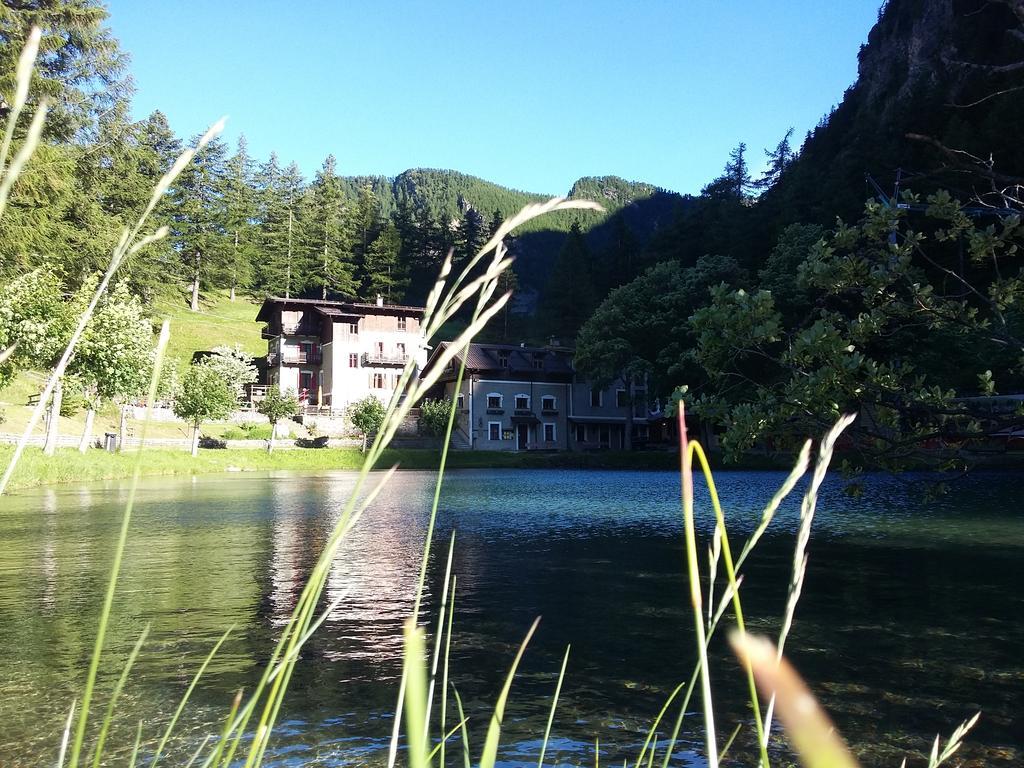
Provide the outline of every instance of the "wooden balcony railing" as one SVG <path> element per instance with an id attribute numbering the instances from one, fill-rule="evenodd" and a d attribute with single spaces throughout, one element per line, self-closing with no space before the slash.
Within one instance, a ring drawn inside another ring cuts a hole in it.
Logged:
<path id="1" fill-rule="evenodd" d="M 365 367 L 372 367 L 376 366 L 383 367 L 404 367 L 409 359 L 407 354 L 396 354 L 390 355 L 376 352 L 370 353 L 363 353 L 361 359 L 361 365 Z"/>

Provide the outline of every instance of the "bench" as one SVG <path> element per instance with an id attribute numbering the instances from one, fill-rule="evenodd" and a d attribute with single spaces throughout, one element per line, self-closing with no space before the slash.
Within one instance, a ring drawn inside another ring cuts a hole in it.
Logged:
<path id="1" fill-rule="evenodd" d="M 41 397 L 41 393 L 37 393 L 29 396 L 27 405 L 34 406 L 38 405 Z"/>

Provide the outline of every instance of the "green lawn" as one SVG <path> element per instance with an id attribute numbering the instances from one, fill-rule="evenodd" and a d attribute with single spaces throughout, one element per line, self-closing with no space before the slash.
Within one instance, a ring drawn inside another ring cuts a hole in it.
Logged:
<path id="1" fill-rule="evenodd" d="M 243 350 L 255 356 L 266 355 L 267 343 L 261 336 L 262 324 L 254 321 L 260 306 L 247 298 L 238 297 L 233 303 L 229 299 L 226 291 L 203 293 L 200 312 L 190 312 L 188 299 L 183 292 L 176 290 L 156 299 L 153 309 L 154 319 L 158 322 L 164 317 L 170 317 L 170 336 L 168 358 L 178 361 L 179 370 L 190 363 L 194 351 L 211 349 L 215 346 L 239 344 Z"/>

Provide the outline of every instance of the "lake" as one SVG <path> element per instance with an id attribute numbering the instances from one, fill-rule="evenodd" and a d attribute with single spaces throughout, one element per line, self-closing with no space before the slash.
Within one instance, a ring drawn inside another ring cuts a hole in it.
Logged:
<path id="1" fill-rule="evenodd" d="M 674 686 L 690 677 L 695 657 L 686 586 L 677 475 L 659 472 L 467 470 L 449 473 L 445 486 L 425 610 L 436 615 L 448 537 L 455 529 L 457 590 L 451 678 L 466 704 L 476 758 L 503 677 L 531 621 L 543 617 L 512 689 L 499 761 L 504 765 L 534 765 L 565 645 L 572 649 L 547 763 L 593 765 L 594 738 L 600 738 L 602 765 L 634 758 L 650 724 Z M 980 710 L 983 717 L 962 751 L 966 764 L 1020 765 L 1024 748 L 1024 533 L 1019 474 L 979 474 L 954 484 L 953 493 L 928 503 L 906 478 L 868 477 L 863 498 L 845 497 L 840 479 L 828 480 L 812 533 L 807 581 L 787 650 L 866 765 L 897 766 L 905 754 L 920 765 L 931 740 Z M 139 633 L 150 622 L 150 637 L 124 693 L 111 742 L 114 758 L 126 754 L 141 718 L 144 742 L 154 744 L 203 657 L 226 627 L 236 627 L 194 694 L 167 765 L 184 763 L 206 734 L 219 729 L 237 689 L 251 689 L 355 480 L 350 473 L 213 476 L 142 480 L 108 641 L 97 713 Z M 0 502 L 0 766 L 54 764 L 66 711 L 81 691 L 128 483 L 21 491 Z M 433 480 L 431 473 L 401 472 L 359 524 L 332 569 L 324 601 L 346 595 L 303 652 L 267 758 L 270 765 L 383 765 L 401 668 L 401 625 L 412 609 Z M 745 569 L 744 606 L 751 630 L 774 633 L 784 607 L 797 517 L 795 499 L 785 505 Z M 784 475 L 773 472 L 728 472 L 717 476 L 736 552 Z M 717 640 L 711 651 L 721 741 L 743 721 L 733 758 L 743 759 L 753 742 L 741 669 Z M 694 695 L 674 764 L 703 765 L 699 695 Z M 700 535 L 705 543 L 713 523 L 706 505 L 699 512 Z M 462 765 L 455 742 L 448 763 Z"/>

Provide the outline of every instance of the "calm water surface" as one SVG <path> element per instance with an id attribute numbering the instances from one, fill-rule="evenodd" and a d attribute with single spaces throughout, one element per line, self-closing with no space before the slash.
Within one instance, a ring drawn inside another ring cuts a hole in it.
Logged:
<path id="1" fill-rule="evenodd" d="M 456 531 L 457 604 L 451 676 L 466 705 L 478 750 L 503 674 L 533 618 L 544 617 L 513 688 L 501 756 L 505 765 L 533 765 L 565 644 L 573 651 L 554 729 L 552 763 L 593 765 L 593 738 L 600 737 L 603 765 L 632 756 L 671 689 L 689 676 L 695 655 L 685 592 L 677 480 L 671 473 L 483 470 L 452 472 L 446 484 L 438 541 Z M 866 765 L 897 766 L 905 754 L 920 765 L 931 740 L 981 709 L 984 715 L 962 756 L 968 764 L 1024 764 L 1024 566 L 1024 519 L 1018 475 L 973 476 L 946 498 L 926 504 L 902 480 L 871 478 L 864 499 L 845 498 L 838 480 L 827 488 L 815 523 L 807 582 L 788 649 Z M 146 742 L 155 742 L 201 659 L 227 626 L 237 627 L 194 695 L 173 756 L 189 756 L 207 733 L 217 730 L 237 688 L 252 688 L 353 483 L 352 474 L 317 474 L 145 480 L 137 503 L 100 687 L 107 692 L 138 634 L 150 623 L 150 638 L 125 691 L 112 743 L 130 747 L 139 718 Z M 66 711 L 81 689 L 126 491 L 123 483 L 24 492 L 0 501 L 0 766 L 53 764 Z M 401 622 L 410 614 L 432 485 L 430 473 L 402 472 L 358 526 L 332 570 L 324 601 L 347 595 L 303 653 L 271 750 L 269 765 L 381 765 L 385 760 L 400 669 Z M 774 632 L 785 603 L 796 517 L 794 504 L 785 507 L 748 564 L 744 606 L 753 629 Z M 782 474 L 737 471 L 718 478 L 734 538 L 751 530 Z M 740 671 L 723 646 L 714 644 L 714 673 L 722 731 L 747 720 Z M 696 698 L 676 764 L 703 766 Z M 435 613 L 444 564 L 442 542 L 431 565 L 427 609 Z M 752 744 L 745 726 L 735 756 Z"/>

